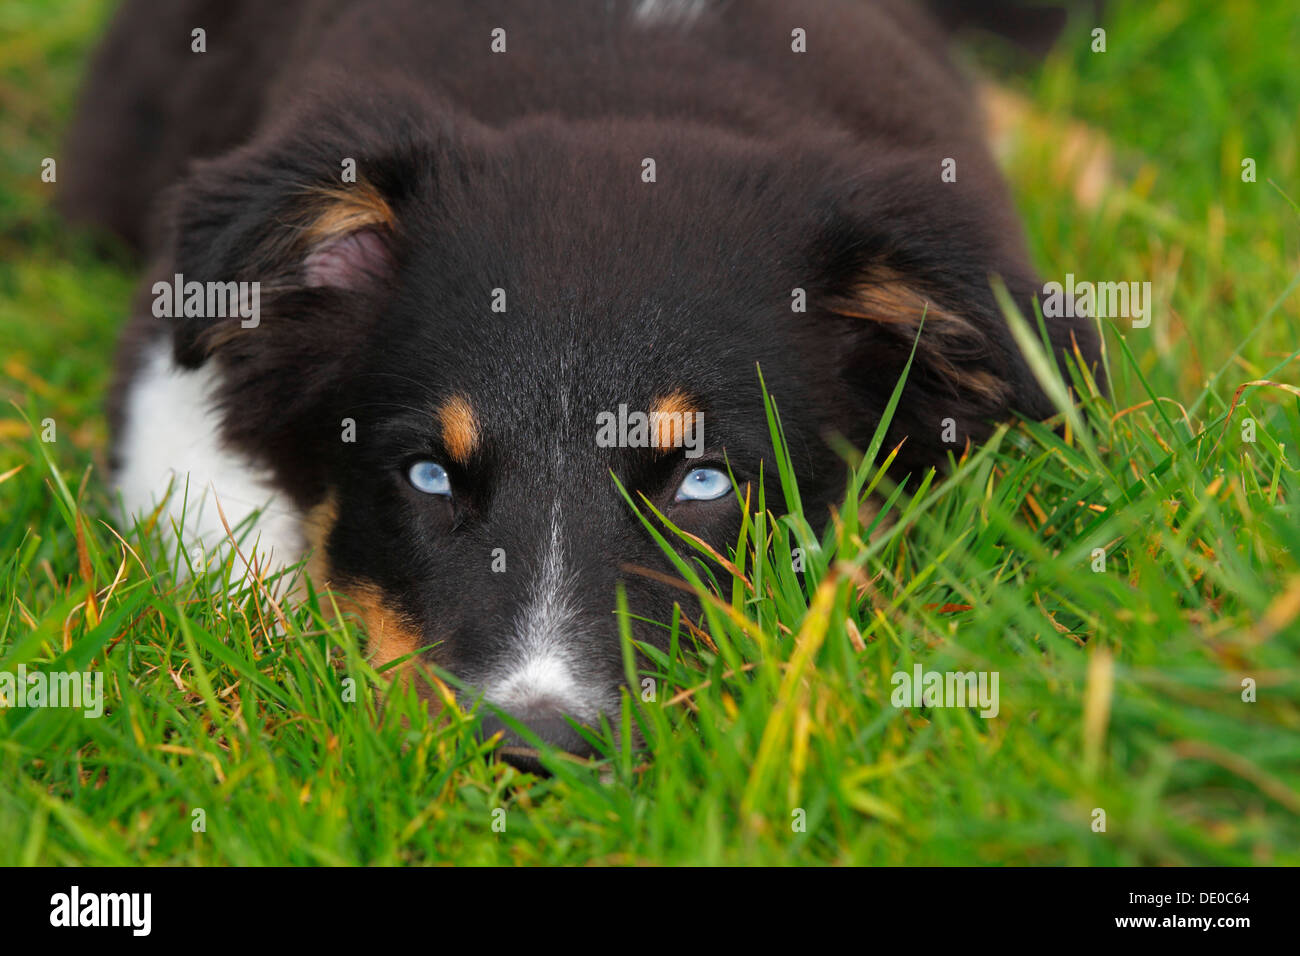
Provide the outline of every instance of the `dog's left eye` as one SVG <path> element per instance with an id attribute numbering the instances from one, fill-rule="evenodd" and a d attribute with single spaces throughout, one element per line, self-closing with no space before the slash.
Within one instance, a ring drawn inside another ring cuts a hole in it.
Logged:
<path id="1" fill-rule="evenodd" d="M 408 471 L 408 479 L 412 486 L 421 492 L 432 495 L 451 496 L 449 476 L 444 468 L 435 462 L 427 460 L 421 460 L 411 465 Z"/>
<path id="2" fill-rule="evenodd" d="M 718 469 L 710 468 L 695 468 L 687 474 L 678 489 L 675 497 L 675 501 L 705 501 L 718 499 L 731 492 L 732 488 L 728 475 Z"/>

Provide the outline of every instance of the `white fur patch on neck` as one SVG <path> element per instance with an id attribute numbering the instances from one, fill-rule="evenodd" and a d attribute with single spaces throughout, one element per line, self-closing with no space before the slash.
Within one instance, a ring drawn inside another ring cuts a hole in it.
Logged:
<path id="1" fill-rule="evenodd" d="M 300 561 L 307 545 L 302 528 L 302 515 L 279 494 L 268 473 L 222 443 L 219 430 L 220 414 L 213 398 L 218 373 L 211 362 L 194 371 L 175 366 L 168 343 L 160 342 L 141 363 L 129 388 L 122 431 L 117 448 L 119 467 L 113 478 L 129 519 L 149 515 L 166 496 L 167 504 L 159 519 L 168 537 L 172 527 L 181 529 L 181 540 L 193 563 L 224 557 L 231 544 L 215 502 L 219 503 L 246 559 L 258 553 L 259 567 L 269 574 Z M 237 556 L 234 569 L 236 576 L 246 575 L 248 569 Z"/>

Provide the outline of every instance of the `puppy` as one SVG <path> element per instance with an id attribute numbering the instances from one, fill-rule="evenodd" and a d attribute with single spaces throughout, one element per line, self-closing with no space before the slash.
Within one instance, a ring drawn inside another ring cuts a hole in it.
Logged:
<path id="1" fill-rule="evenodd" d="M 1027 315 L 1037 286 L 1002 182 L 984 146 L 968 85 L 945 55 L 946 33 L 921 7 L 883 0 L 440 0 L 128 1 L 124 6 L 91 72 L 72 142 L 65 206 L 74 217 L 106 226 L 140 249 L 150 262 L 139 305 L 124 335 L 110 407 L 114 480 L 129 514 L 165 506 L 189 547 L 221 548 L 228 525 L 245 531 L 244 550 L 283 565 L 314 552 L 316 575 L 358 602 L 378 664 L 414 653 L 457 677 L 466 704 L 482 698 L 572 753 L 590 751 L 576 727 L 617 709 L 623 666 L 613 609 L 619 581 L 637 618 L 667 621 L 681 592 L 633 569 L 673 570 L 614 482 L 725 555 L 742 520 L 736 492 L 775 472 L 757 369 L 778 403 L 807 514 L 821 517 L 842 498 L 846 469 L 827 436 L 866 446 L 915 343 L 915 359 L 886 443 L 903 444 L 894 471 L 914 477 L 1015 414 L 1042 419 L 1053 411 L 1012 340 L 989 285 L 999 275 Z M 1053 350 L 1096 360 L 1099 342 L 1086 320 L 1048 319 Z M 637 622 L 636 637 L 663 647 L 665 629 Z"/>

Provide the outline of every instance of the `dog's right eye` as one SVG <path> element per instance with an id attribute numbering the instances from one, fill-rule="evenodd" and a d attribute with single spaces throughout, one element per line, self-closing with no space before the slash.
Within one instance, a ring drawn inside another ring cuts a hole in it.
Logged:
<path id="1" fill-rule="evenodd" d="M 423 493 L 451 497 L 450 481 L 447 471 L 440 465 L 435 462 L 427 460 L 420 460 L 411 465 L 408 471 L 408 480 L 413 487 Z"/>

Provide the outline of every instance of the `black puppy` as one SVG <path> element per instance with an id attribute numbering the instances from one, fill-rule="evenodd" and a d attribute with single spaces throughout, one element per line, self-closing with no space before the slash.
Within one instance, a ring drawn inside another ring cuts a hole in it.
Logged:
<path id="1" fill-rule="evenodd" d="M 620 578 L 637 615 L 666 620 L 680 592 L 624 567 L 670 568 L 610 477 L 722 552 L 736 539 L 740 514 L 727 469 L 742 487 L 773 469 L 756 363 L 778 403 L 809 515 L 824 515 L 844 490 L 844 465 L 825 441 L 833 433 L 865 446 L 925 319 L 913 369 L 887 441 L 904 442 L 896 471 L 917 474 L 1015 412 L 1043 418 L 1052 410 L 1013 343 L 989 286 L 998 274 L 1027 313 L 1036 286 L 1002 182 L 983 144 L 967 83 L 945 56 L 946 34 L 919 7 L 881 0 L 495 0 L 177 0 L 167 3 L 127 2 L 92 72 L 70 157 L 67 209 L 140 245 L 153 264 L 123 346 L 112 406 L 115 480 L 131 512 L 152 509 L 174 479 L 169 511 L 179 521 L 187 481 L 185 545 L 217 549 L 226 536 L 215 498 L 232 526 L 254 523 L 245 546 L 289 563 L 315 547 L 315 572 L 361 604 L 379 663 L 419 649 L 473 690 L 566 748 L 586 749 L 565 718 L 589 723 L 616 706 L 623 670 L 612 607 Z M 1091 362 L 1099 346 L 1085 319 L 1048 322 L 1058 358 L 1075 347 Z M 637 636 L 662 644 L 662 630 L 646 626 Z"/>

